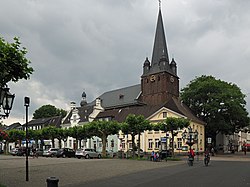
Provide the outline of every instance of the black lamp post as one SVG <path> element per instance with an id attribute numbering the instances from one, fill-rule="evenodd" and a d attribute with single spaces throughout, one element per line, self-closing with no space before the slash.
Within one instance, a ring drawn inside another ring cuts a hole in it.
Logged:
<path id="1" fill-rule="evenodd" d="M 195 145 L 195 143 L 198 139 L 198 132 L 197 130 L 193 131 L 194 130 L 190 127 L 188 127 L 188 131 L 185 130 L 182 134 L 182 139 L 187 140 L 186 143 L 188 146 L 189 144 L 189 151 L 191 151 L 191 148 L 194 143 Z"/>
<path id="2" fill-rule="evenodd" d="M 28 168 L 28 152 L 29 154 L 28 147 L 28 108 L 30 103 L 30 99 L 29 97 L 25 97 L 24 100 L 24 105 L 26 108 L 26 124 L 25 126 L 26 130 L 25 128 L 26 132 L 26 181 L 29 181 Z"/>
<path id="3" fill-rule="evenodd" d="M 11 94 L 9 91 L 9 88 L 6 86 L 2 87 L 0 87 L 0 110 L 2 107 L 4 114 L 0 114 L 0 119 L 3 118 L 7 118 L 9 115 L 10 111 L 12 108 L 14 100 L 15 94 Z"/>

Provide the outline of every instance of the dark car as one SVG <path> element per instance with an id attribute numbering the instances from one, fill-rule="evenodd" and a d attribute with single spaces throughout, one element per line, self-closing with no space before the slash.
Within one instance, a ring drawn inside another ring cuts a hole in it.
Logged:
<path id="1" fill-rule="evenodd" d="M 2 150 L 0 150 L 0 154 L 3 154 L 5 152 Z"/>
<path id="2" fill-rule="evenodd" d="M 75 151 L 73 149 L 67 148 L 61 148 L 63 149 L 59 149 L 56 154 L 57 158 L 61 157 L 65 158 L 66 157 L 70 158 L 71 157 L 75 157 Z"/>
<path id="3" fill-rule="evenodd" d="M 43 149 L 40 148 L 36 148 L 35 152 L 36 154 L 36 156 L 43 156 Z M 30 154 L 30 156 L 34 156 L 34 154 L 33 149 Z"/>
<path id="4" fill-rule="evenodd" d="M 19 147 L 16 155 L 19 156 L 25 156 L 26 154 L 26 147 L 21 147 L 20 149 Z M 28 157 L 30 154 L 30 148 L 28 148 Z"/>

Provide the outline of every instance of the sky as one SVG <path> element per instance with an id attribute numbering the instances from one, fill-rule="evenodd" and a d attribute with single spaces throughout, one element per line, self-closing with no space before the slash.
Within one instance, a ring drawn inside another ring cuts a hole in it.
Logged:
<path id="1" fill-rule="evenodd" d="M 30 66 L 34 68 L 34 72 L 28 80 L 21 80 L 16 83 L 9 83 L 10 91 L 16 95 L 13 108 L 8 119 L 3 119 L 3 123 L 9 125 L 15 122 L 25 123 L 25 116 L 24 97 L 28 96 L 31 100 L 29 111 L 29 121 L 36 109 L 44 105 L 50 104 L 68 111 L 73 100 L 79 107 L 83 90 L 87 95 L 87 101 L 90 102 L 105 92 L 116 89 L 139 84 L 144 61 L 147 57 L 151 58 L 157 18 L 159 9 L 159 2 L 155 0 L 30 0 L 0 0 L 0 36 L 9 42 L 13 42 L 13 37 L 19 37 L 23 47 L 27 48 L 28 52 L 26 56 L 31 62 Z M 175 58 L 181 88 L 185 87 L 189 82 L 202 75 L 211 75 L 218 79 L 238 85 L 243 93 L 246 94 L 247 110 L 250 111 L 250 65 L 249 61 L 250 57 L 250 0 L 245 0 L 161 0 L 161 7 L 168 49 L 169 57 Z"/>

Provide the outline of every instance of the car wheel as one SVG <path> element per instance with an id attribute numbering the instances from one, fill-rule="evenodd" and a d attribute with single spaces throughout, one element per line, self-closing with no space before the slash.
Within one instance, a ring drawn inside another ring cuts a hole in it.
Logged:
<path id="1" fill-rule="evenodd" d="M 81 159 L 81 157 L 79 156 L 76 158 Z"/>
<path id="2" fill-rule="evenodd" d="M 85 159 L 89 159 L 90 158 L 88 154 L 85 156 Z"/>
<path id="3" fill-rule="evenodd" d="M 100 153 L 98 156 L 98 159 L 102 158 L 101 157 Z"/>
<path id="4" fill-rule="evenodd" d="M 62 157 L 65 158 L 66 156 L 67 155 L 63 154 Z"/>

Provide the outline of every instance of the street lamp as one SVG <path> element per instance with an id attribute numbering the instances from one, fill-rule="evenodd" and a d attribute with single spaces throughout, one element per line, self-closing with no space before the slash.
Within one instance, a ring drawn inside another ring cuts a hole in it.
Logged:
<path id="1" fill-rule="evenodd" d="M 26 130 L 26 181 L 29 181 L 28 168 L 28 108 L 30 103 L 30 99 L 29 97 L 25 97 L 24 100 L 24 105 L 26 108 L 26 126 L 25 124 Z"/>
<path id="2" fill-rule="evenodd" d="M 197 130 L 193 131 L 194 130 L 190 127 L 188 127 L 188 131 L 185 130 L 182 134 L 182 139 L 187 140 L 186 143 L 188 146 L 189 144 L 189 149 L 191 152 L 191 147 L 198 139 L 198 132 Z"/>
<path id="3" fill-rule="evenodd" d="M 6 86 L 2 87 L 0 87 L 0 110 L 2 107 L 4 114 L 0 114 L 0 119 L 3 118 L 7 118 L 9 115 L 10 111 L 12 108 L 14 100 L 15 94 L 11 94 L 9 91 L 9 88 Z"/>

